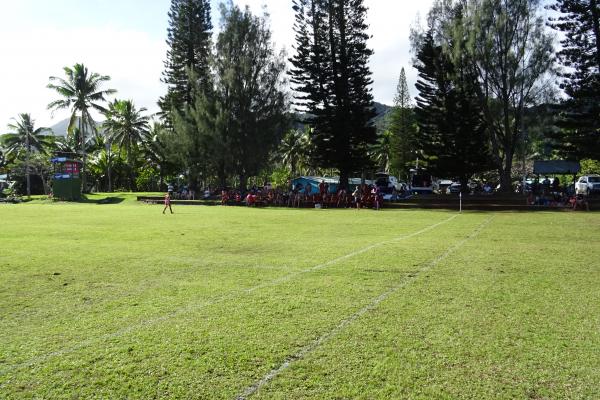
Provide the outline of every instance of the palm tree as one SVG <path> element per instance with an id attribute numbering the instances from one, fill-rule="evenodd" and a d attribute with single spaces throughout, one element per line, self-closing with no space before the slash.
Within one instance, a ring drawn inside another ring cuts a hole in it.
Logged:
<path id="1" fill-rule="evenodd" d="M 32 150 L 42 153 L 46 153 L 46 149 L 52 145 L 52 137 L 43 133 L 51 131 L 46 127 L 35 128 L 35 121 L 31 118 L 30 114 L 22 113 L 17 119 L 13 118 L 14 122 L 7 126 L 13 132 L 3 135 L 3 142 L 6 147 L 8 153 L 19 154 L 24 150 L 26 159 L 25 162 L 27 186 L 27 196 L 30 197 L 31 193 L 30 164 L 30 158 Z"/>
<path id="2" fill-rule="evenodd" d="M 310 153 L 312 145 L 310 138 L 310 128 L 308 128 L 304 131 L 296 130 L 290 130 L 283 138 L 278 148 L 279 160 L 289 167 L 292 178 L 296 176 L 297 169 L 310 169 Z"/>
<path id="3" fill-rule="evenodd" d="M 147 108 L 141 108 L 137 110 L 132 100 L 115 100 L 110 103 L 107 111 L 105 111 L 106 120 L 103 126 L 109 138 L 109 142 L 116 143 L 119 147 L 120 151 L 124 149 L 126 150 L 128 166 L 130 171 L 130 191 L 134 186 L 134 150 L 138 149 L 140 143 L 144 141 L 149 134 L 149 117 L 142 114 Z"/>
<path id="4" fill-rule="evenodd" d="M 72 67 L 64 67 L 66 79 L 50 76 L 50 82 L 47 87 L 56 91 L 61 98 L 48 104 L 48 109 L 55 111 L 63 109 L 68 109 L 71 113 L 69 124 L 67 130 L 72 134 L 78 119 L 80 135 L 80 150 L 83 155 L 82 184 L 85 191 L 86 183 L 85 169 L 87 155 L 86 146 L 85 147 L 87 130 L 90 129 L 95 133 L 97 133 L 96 125 L 90 113 L 91 108 L 101 112 L 106 111 L 99 103 L 106 101 L 105 97 L 117 91 L 112 89 L 100 90 L 101 84 L 110 80 L 109 76 L 100 75 L 96 73 L 90 73 L 87 68 L 82 64 L 76 64 Z"/>
<path id="5" fill-rule="evenodd" d="M 4 167 L 6 163 L 6 161 L 5 150 L 2 148 L 0 148 L 0 169 Z"/>
<path id="6" fill-rule="evenodd" d="M 392 148 L 393 132 L 387 130 L 378 135 L 376 143 L 371 146 L 370 150 L 370 154 L 372 158 L 376 163 L 381 170 L 385 172 L 389 172 Z"/>
<path id="7" fill-rule="evenodd" d="M 156 169 L 159 173 L 159 187 L 162 186 L 165 173 L 168 168 L 168 159 L 165 141 L 165 138 L 168 134 L 165 123 L 157 121 L 153 121 L 150 127 L 149 135 L 145 136 L 141 142 L 142 152 L 143 156 L 147 163 Z"/>
<path id="8" fill-rule="evenodd" d="M 279 146 L 278 151 L 280 160 L 286 165 L 290 167 L 290 170 L 292 178 L 295 178 L 296 173 L 296 169 L 300 152 L 299 143 L 300 145 L 299 135 L 301 132 L 297 130 L 290 130 L 283 138 Z"/>
<path id="9" fill-rule="evenodd" d="M 106 187 L 108 192 L 112 192 L 112 188 L 115 178 L 113 177 L 114 171 L 117 171 L 117 177 L 119 176 L 118 171 L 123 170 L 124 163 L 118 156 L 118 154 L 114 154 L 108 146 L 90 155 L 89 160 L 89 174 L 97 179 L 98 187 L 102 188 Z M 102 185 L 106 182 L 106 186 Z"/>

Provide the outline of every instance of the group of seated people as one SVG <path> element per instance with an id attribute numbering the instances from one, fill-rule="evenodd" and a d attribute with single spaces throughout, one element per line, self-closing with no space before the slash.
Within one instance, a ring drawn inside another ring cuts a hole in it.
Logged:
<path id="1" fill-rule="evenodd" d="M 552 192 L 537 194 L 534 195 L 533 192 L 530 192 L 527 198 L 527 204 L 530 205 L 550 207 L 572 207 L 576 200 L 577 199 L 575 195 L 568 195 L 563 192 Z"/>
<path id="2" fill-rule="evenodd" d="M 372 185 L 359 185 L 352 193 L 340 188 L 336 193 L 331 191 L 328 184 L 322 181 L 318 186 L 310 183 L 303 185 L 299 183 L 286 191 L 279 188 L 274 188 L 267 184 L 260 188 L 252 187 L 244 196 L 240 191 L 223 189 L 221 193 L 221 205 L 230 205 L 265 206 L 294 207 L 314 207 L 329 208 L 333 207 L 342 208 L 354 207 L 359 208 L 363 207 L 379 209 L 383 202 L 382 196 L 377 187 Z"/>
<path id="3" fill-rule="evenodd" d="M 569 190 L 560 186 L 560 181 L 555 177 L 551 182 L 547 176 L 545 179 L 540 182 L 536 179 L 531 186 L 531 190 L 528 195 L 527 200 L 527 205 L 532 205 L 550 207 L 557 207 L 589 210 L 589 204 L 587 198 L 581 194 L 576 194 L 571 190 Z"/>

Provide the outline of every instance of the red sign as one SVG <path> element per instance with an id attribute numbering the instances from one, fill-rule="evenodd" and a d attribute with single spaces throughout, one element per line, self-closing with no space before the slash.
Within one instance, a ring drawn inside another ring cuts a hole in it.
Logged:
<path id="1" fill-rule="evenodd" d="M 74 162 L 66 162 L 64 165 L 64 173 L 67 174 L 78 175 L 79 173 L 79 164 Z"/>

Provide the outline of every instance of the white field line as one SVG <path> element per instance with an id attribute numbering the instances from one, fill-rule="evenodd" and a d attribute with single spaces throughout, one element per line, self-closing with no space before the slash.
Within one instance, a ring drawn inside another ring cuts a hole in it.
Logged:
<path id="1" fill-rule="evenodd" d="M 71 346 L 55 351 L 37 356 L 25 361 L 0 370 L 0 377 L 12 371 L 38 364 L 50 358 L 66 355 L 93 344 L 120 337 L 137 330 L 166 321 L 177 316 L 202 309 L 209 306 L 239 297 L 239 296 L 251 293 L 264 288 L 281 284 L 303 274 L 325 268 L 344 260 L 351 258 L 387 244 L 393 243 L 404 240 L 423 234 L 451 221 L 459 215 L 456 214 L 447 219 L 413 233 L 404 235 L 388 240 L 373 244 L 361 249 L 318 265 L 299 271 L 284 276 L 243 290 L 230 292 L 223 295 L 211 298 L 199 303 L 193 303 L 170 312 L 164 315 L 142 321 L 122 328 L 117 331 L 109 333 L 96 337 L 84 340 Z"/>
<path id="2" fill-rule="evenodd" d="M 242 394 L 237 396 L 235 400 L 245 400 L 257 392 L 261 388 L 269 383 L 282 372 L 291 366 L 291 364 L 302 359 L 317 348 L 338 334 L 360 317 L 374 309 L 393 294 L 417 279 L 419 275 L 426 273 L 461 247 L 468 241 L 476 237 L 493 220 L 493 215 L 477 227 L 470 235 L 451 247 L 444 253 L 426 264 L 415 273 L 380 295 L 374 299 L 367 305 L 343 320 L 335 327 L 301 349 L 293 355 L 288 357 L 283 363 L 269 372 L 264 377 L 245 389 Z"/>

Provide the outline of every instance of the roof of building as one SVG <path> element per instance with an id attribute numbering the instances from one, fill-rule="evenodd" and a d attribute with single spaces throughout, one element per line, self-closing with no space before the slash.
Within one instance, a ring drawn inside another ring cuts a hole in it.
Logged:
<path id="1" fill-rule="evenodd" d="M 550 160 L 546 161 L 534 161 L 534 174 L 542 175 L 545 174 L 577 174 L 581 169 L 579 162 L 558 160 Z"/>

